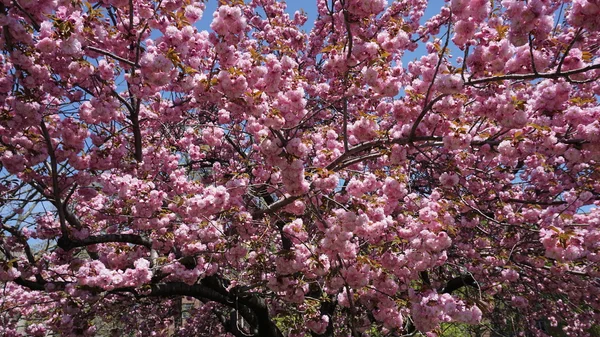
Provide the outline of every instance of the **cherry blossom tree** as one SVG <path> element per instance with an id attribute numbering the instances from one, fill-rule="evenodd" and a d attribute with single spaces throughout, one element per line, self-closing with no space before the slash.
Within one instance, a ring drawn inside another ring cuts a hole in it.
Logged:
<path id="1" fill-rule="evenodd" d="M 285 2 L 270 0 L 221 0 L 215 13 L 204 13 L 205 3 L 195 0 L 0 0 L 0 74 L 0 282 L 0 335 L 95 336 L 102 322 L 113 322 L 113 335 L 248 336 L 366 336 L 437 335 L 453 324 L 468 324 L 497 333 L 545 336 L 556 330 L 571 336 L 588 336 L 600 318 L 600 126 L 600 3 L 595 0 L 474 0 L 430 1 L 439 13 L 425 19 L 426 0 L 317 0 L 318 16 L 307 33 L 305 12 L 287 13 Z M 213 14 L 209 32 L 194 26 L 204 16 Z M 181 322 L 181 300 L 195 301 Z M 425 51 L 415 60 L 405 57 L 421 46 Z"/>

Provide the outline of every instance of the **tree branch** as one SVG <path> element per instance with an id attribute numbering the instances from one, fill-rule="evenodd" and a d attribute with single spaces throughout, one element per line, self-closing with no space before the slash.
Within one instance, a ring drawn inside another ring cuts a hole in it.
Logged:
<path id="1" fill-rule="evenodd" d="M 428 87 L 424 101 L 425 106 L 424 106 L 422 111 L 413 125 L 410 132 L 409 139 L 413 139 L 415 135 L 418 126 L 425 115 L 431 108 L 435 102 L 446 96 L 442 94 L 430 102 L 428 102 L 431 92 L 444 57 L 445 52 L 448 47 L 450 38 L 450 32 L 452 24 L 449 17 L 448 24 L 448 28 L 444 45 L 441 50 L 438 61 L 431 82 Z"/>
<path id="2" fill-rule="evenodd" d="M 61 237 L 57 242 L 58 247 L 59 247 L 66 251 L 79 247 L 82 247 L 97 244 L 113 242 L 128 243 L 137 245 L 141 245 L 149 249 L 153 248 L 152 247 L 152 242 L 138 235 L 132 234 L 103 234 L 105 235 L 91 236 L 82 240 L 73 240 L 67 237 Z"/>
<path id="3" fill-rule="evenodd" d="M 47 148 L 50 159 L 51 172 L 50 173 L 52 181 L 53 199 L 53 203 L 58 212 L 62 237 L 68 237 L 68 232 L 66 224 L 64 208 L 63 208 L 61 199 L 60 194 L 58 176 L 58 167 L 55 153 L 52 141 L 43 118 L 42 119 L 40 126 L 42 133 L 47 145 Z"/>
<path id="4" fill-rule="evenodd" d="M 272 214 L 282 208 L 290 204 L 301 197 L 302 196 L 288 196 L 277 201 L 268 206 L 267 208 L 256 211 L 252 213 L 252 217 L 256 219 L 261 218 L 266 215 Z"/>
<path id="5" fill-rule="evenodd" d="M 138 67 L 135 63 L 108 51 L 92 46 L 88 46 L 84 48 L 92 51 L 109 57 L 126 64 L 132 67 Z"/>
<path id="6" fill-rule="evenodd" d="M 31 22 L 32 26 L 33 26 L 34 30 L 39 32 L 40 28 L 40 26 L 35 20 L 32 15 L 23 8 L 17 0 L 14 0 L 13 3 L 20 11 L 24 13 Z"/>
<path id="7" fill-rule="evenodd" d="M 563 72 L 542 73 L 516 74 L 512 74 L 497 76 L 481 78 L 473 80 L 470 80 L 464 84 L 467 85 L 474 85 L 500 81 L 507 80 L 531 80 L 541 78 L 547 78 L 554 79 L 563 77 L 567 78 L 571 75 L 580 74 L 592 70 L 600 69 L 600 64 L 595 64 L 588 66 L 584 67 Z"/>
<path id="8" fill-rule="evenodd" d="M 449 293 L 449 294 L 465 286 L 470 286 L 475 288 L 479 288 L 479 286 L 475 279 L 474 279 L 472 275 L 468 274 L 470 275 L 465 275 L 457 277 L 454 278 L 448 281 L 445 286 L 442 290 L 442 293 Z"/>

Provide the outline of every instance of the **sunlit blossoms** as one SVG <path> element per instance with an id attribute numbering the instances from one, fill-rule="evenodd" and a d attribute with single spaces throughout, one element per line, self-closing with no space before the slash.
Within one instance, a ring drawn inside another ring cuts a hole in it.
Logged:
<path id="1" fill-rule="evenodd" d="M 150 336 L 295 337 L 442 336 L 450 330 L 472 335 L 535 336 L 596 336 L 600 330 L 600 178 L 600 61 L 600 6 L 594 0 L 425 1 L 319 0 L 293 12 L 281 1 L 7 0 L 0 1 L 0 336 Z"/>

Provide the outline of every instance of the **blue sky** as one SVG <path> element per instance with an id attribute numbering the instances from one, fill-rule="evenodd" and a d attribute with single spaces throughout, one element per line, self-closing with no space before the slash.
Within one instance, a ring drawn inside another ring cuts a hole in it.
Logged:
<path id="1" fill-rule="evenodd" d="M 316 5 L 316 1 L 298 0 L 291 0 L 287 1 L 287 12 L 293 15 L 294 11 L 303 9 L 308 16 L 308 20 L 305 26 L 309 30 L 317 16 Z M 217 7 L 218 0 L 210 0 L 207 1 L 204 15 L 200 22 L 198 27 L 202 29 L 209 29 L 210 22 L 212 21 L 212 14 Z M 442 0 L 430 0 L 424 17 L 428 18 L 438 13 L 440 8 L 446 4 L 446 1 Z M 392 1 L 388 0 L 388 3 Z"/>
<path id="2" fill-rule="evenodd" d="M 303 28 L 307 32 L 311 30 L 317 17 L 317 4 L 316 0 L 309 1 L 305 0 L 291 0 L 286 1 L 287 7 L 287 11 L 292 18 L 296 11 L 302 10 L 307 14 L 308 19 Z M 200 30 L 206 30 L 211 31 L 210 26 L 213 18 L 213 14 L 217 8 L 218 0 L 207 0 L 203 16 L 200 21 L 196 23 L 196 27 Z M 448 3 L 443 0 L 430 0 L 424 15 L 421 19 L 421 24 L 424 24 L 426 20 L 439 13 L 441 8 Z M 402 59 L 404 67 L 411 61 L 417 59 L 426 54 L 426 48 L 424 43 L 420 43 L 418 47 L 415 51 L 406 51 Z M 458 56 L 462 56 L 462 52 L 451 43 L 449 48 L 454 59 Z M 444 34 L 446 30 L 442 29 L 440 35 Z M 400 95 L 404 94 L 404 90 L 400 90 Z M 388 4 L 392 2 L 392 0 L 388 0 Z"/>
<path id="3" fill-rule="evenodd" d="M 307 31 L 310 31 L 317 16 L 316 4 L 316 0 L 311 1 L 303 0 L 290 0 L 285 2 L 287 3 L 287 12 L 292 16 L 297 10 L 303 10 L 309 18 L 303 28 Z M 212 15 L 217 7 L 218 0 L 207 1 L 203 17 L 197 24 L 198 29 L 203 30 L 210 30 L 210 24 L 212 21 Z M 426 20 L 439 13 L 441 8 L 448 3 L 443 0 L 430 0 L 424 15 L 421 20 L 422 25 Z M 407 51 L 403 58 L 404 67 L 412 60 L 417 59 L 426 54 L 425 44 L 422 42 L 414 52 Z M 458 56 L 462 56 L 462 52 L 455 46 L 451 42 L 450 47 L 450 51 L 454 59 Z M 595 205 L 585 205 L 578 210 L 578 213 L 584 213 L 589 212 Z M 446 28 L 442 28 L 439 35 L 440 36 L 444 34 Z M 388 0 L 388 5 L 389 3 L 393 0 Z M 404 93 L 401 90 L 401 95 Z"/>
<path id="4" fill-rule="evenodd" d="M 310 31 L 317 16 L 316 1 L 298 0 L 290 0 L 285 2 L 287 3 L 287 12 L 292 16 L 297 10 L 304 10 L 308 17 L 308 19 L 304 27 L 305 31 Z M 209 0 L 207 2 L 203 17 L 197 24 L 198 29 L 203 30 L 210 30 L 210 24 L 212 21 L 212 15 L 217 7 L 218 0 Z M 429 18 L 439 13 L 441 8 L 446 5 L 446 1 L 442 0 L 430 0 L 427 8 L 421 22 L 422 24 Z M 424 44 L 420 44 L 418 49 L 413 52 L 406 52 L 404 59 L 404 63 L 420 57 L 426 53 L 425 46 Z M 388 0 L 389 4 L 392 0 Z"/>

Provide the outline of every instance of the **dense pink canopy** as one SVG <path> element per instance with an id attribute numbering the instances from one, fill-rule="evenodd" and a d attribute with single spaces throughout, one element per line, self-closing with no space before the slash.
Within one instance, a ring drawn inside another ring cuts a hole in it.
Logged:
<path id="1" fill-rule="evenodd" d="M 448 2 L 419 0 L 317 0 L 317 18 L 305 32 L 306 13 L 288 14 L 285 3 L 271 0 L 221 1 L 215 13 L 204 13 L 205 3 L 195 0 L 0 0 L 0 283 L 0 336 L 43 336 L 51 332 L 67 336 L 121 335 L 158 336 L 402 336 L 421 332 L 434 337 L 449 328 L 502 334 L 587 336 L 597 330 L 600 319 L 600 127 L 600 2 L 593 0 L 453 0 Z M 204 15 L 212 15 L 211 31 L 199 31 L 194 24 Z M 426 7 L 439 7 L 438 14 L 424 19 Z M 403 56 L 425 46 L 416 60 Z"/>

